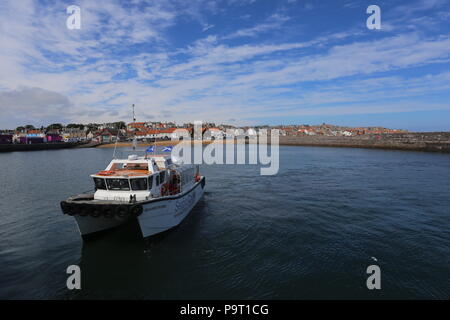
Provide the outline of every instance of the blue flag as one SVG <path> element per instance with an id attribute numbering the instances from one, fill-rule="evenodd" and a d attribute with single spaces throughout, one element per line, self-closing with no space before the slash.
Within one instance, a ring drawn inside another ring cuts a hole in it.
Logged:
<path id="1" fill-rule="evenodd" d="M 163 148 L 162 152 L 171 152 L 173 148 L 173 146 L 167 146 Z"/>
<path id="2" fill-rule="evenodd" d="M 150 147 L 146 149 L 146 152 L 154 152 L 154 146 L 150 146 Z"/>

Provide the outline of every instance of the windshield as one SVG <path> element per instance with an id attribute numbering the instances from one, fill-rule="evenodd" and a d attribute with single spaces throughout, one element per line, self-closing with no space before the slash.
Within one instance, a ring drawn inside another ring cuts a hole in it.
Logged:
<path id="1" fill-rule="evenodd" d="M 106 184 L 104 179 L 100 178 L 94 178 L 95 189 L 98 190 L 98 189 L 102 190 L 106 190 Z"/>
<path id="2" fill-rule="evenodd" d="M 126 191 L 130 190 L 129 182 L 128 179 L 106 179 L 108 188 L 110 190 L 119 190 Z"/>
<path id="3" fill-rule="evenodd" d="M 130 182 L 132 190 L 147 190 L 147 178 L 140 178 L 136 179 L 131 179 Z"/>

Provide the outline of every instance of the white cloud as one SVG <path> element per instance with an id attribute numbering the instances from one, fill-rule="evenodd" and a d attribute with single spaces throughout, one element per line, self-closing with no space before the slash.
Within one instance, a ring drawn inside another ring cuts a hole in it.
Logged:
<path id="1" fill-rule="evenodd" d="M 263 23 L 258 24 L 252 27 L 241 29 L 229 35 L 223 37 L 223 39 L 231 39 L 245 37 L 255 37 L 263 33 L 270 31 L 279 29 L 282 25 L 282 24 L 291 19 L 288 17 L 277 13 L 272 15 Z"/>
<path id="2" fill-rule="evenodd" d="M 45 8 L 37 7 L 35 1 L 11 1 L 0 2 L 0 107 L 2 114 L 1 127 L 13 121 L 18 123 L 58 118 L 75 122 L 102 122 L 129 119 L 129 106 L 134 103 L 139 117 L 170 117 L 179 122 L 196 120 L 223 121 L 234 118 L 237 124 L 245 123 L 245 118 L 306 114 L 365 112 L 381 97 L 400 100 L 409 97 L 421 98 L 431 93 L 448 91 L 449 72 L 406 78 L 392 76 L 389 72 L 447 62 L 450 58 L 450 38 L 446 35 L 427 36 L 420 32 L 404 32 L 394 36 L 387 33 L 372 38 L 365 30 L 349 30 L 318 36 L 308 41 L 283 42 L 279 41 L 252 42 L 235 46 L 227 45 L 224 37 L 213 35 L 197 40 L 182 48 L 173 48 L 165 31 L 176 24 L 181 15 L 195 20 L 195 26 L 210 29 L 201 12 L 219 12 L 217 2 L 202 9 L 203 1 L 194 1 L 192 6 L 179 2 L 151 2 L 151 6 L 123 8 L 114 0 L 103 1 L 101 5 L 85 0 L 79 2 L 82 9 L 82 30 L 73 32 L 64 28 L 67 15 L 61 5 Z M 276 14 L 261 23 L 229 33 L 228 39 L 235 37 L 253 38 L 257 35 L 282 28 L 288 17 Z M 126 48 L 146 43 L 150 47 L 149 52 L 118 56 L 117 51 L 129 52 Z M 114 81 L 113 77 L 120 72 L 125 73 L 131 68 L 137 72 L 137 78 Z M 396 109 L 393 102 L 388 106 L 393 110 L 407 111 L 407 102 L 402 103 Z M 421 108 L 444 108 L 447 105 L 435 103 Z M 386 110 L 384 106 L 377 106 L 376 110 Z M 411 110 L 420 108 L 418 101 Z M 351 82 L 348 77 L 359 77 Z"/>
<path id="3" fill-rule="evenodd" d="M 207 24 L 203 26 L 202 31 L 204 32 L 214 27 L 215 26 L 211 24 Z"/>
<path id="4" fill-rule="evenodd" d="M 13 127 L 8 119 L 13 118 L 24 123 L 38 122 L 42 123 L 48 119 L 56 117 L 60 118 L 62 113 L 63 115 L 69 114 L 72 107 L 72 105 L 68 98 L 56 92 L 49 91 L 38 88 L 31 88 L 25 87 L 17 90 L 0 92 L 0 113 L 2 116 L 0 123 L 3 127 L 9 128 Z"/>

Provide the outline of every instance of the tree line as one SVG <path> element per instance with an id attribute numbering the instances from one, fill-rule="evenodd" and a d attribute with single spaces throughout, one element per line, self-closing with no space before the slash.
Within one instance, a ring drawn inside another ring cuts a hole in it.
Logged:
<path id="1" fill-rule="evenodd" d="M 87 129 L 87 131 L 96 131 L 102 124 L 93 123 L 87 124 L 82 124 L 72 123 L 65 125 L 58 123 L 53 123 L 46 127 L 42 126 L 40 127 L 36 127 L 30 124 L 23 126 L 16 127 L 16 131 L 22 132 L 32 130 L 39 130 L 47 132 L 52 131 L 60 131 L 64 129 L 77 129 L 82 130 Z M 118 122 L 114 122 L 109 124 L 110 127 L 117 129 L 126 129 L 126 124 L 122 120 Z"/>

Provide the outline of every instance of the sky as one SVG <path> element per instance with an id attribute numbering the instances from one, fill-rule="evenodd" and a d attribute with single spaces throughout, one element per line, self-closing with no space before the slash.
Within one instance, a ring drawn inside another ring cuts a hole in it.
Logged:
<path id="1" fill-rule="evenodd" d="M 133 0 L 124 1 L 114 0 L 0 0 L 0 128 L 10 129 L 27 124 L 38 126 L 54 123 L 99 123 L 132 120 L 131 105 L 135 104 L 137 121 L 174 121 L 180 124 L 196 120 L 237 125 L 274 125 L 331 123 L 348 126 L 380 126 L 417 131 L 450 131 L 450 0 L 168 0 L 155 1 Z M 370 15 L 366 11 L 369 5 L 378 5 L 381 10 L 381 30 L 370 30 L 365 23 Z M 66 10 L 69 5 L 80 6 L 81 29 L 69 29 L 65 24 L 70 15 Z"/>

